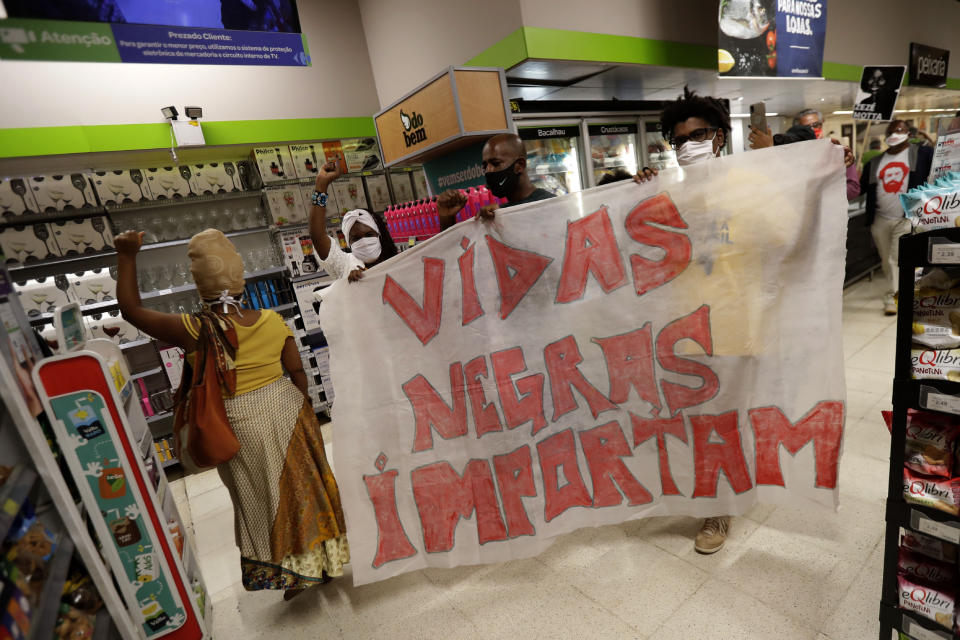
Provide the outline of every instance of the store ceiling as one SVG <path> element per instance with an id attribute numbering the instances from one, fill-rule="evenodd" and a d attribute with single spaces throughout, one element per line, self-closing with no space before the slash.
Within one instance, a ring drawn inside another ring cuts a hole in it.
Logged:
<path id="1" fill-rule="evenodd" d="M 719 78 L 715 72 L 704 70 L 638 65 L 528 60 L 506 72 L 510 99 L 544 100 L 672 100 L 682 93 L 685 84 L 699 93 L 730 99 L 732 113 L 748 113 L 748 104 L 764 101 L 768 113 L 791 114 L 808 107 L 818 108 L 826 114 L 839 110 L 851 110 L 857 87 L 855 83 L 819 80 L 767 78 L 761 79 L 733 78 Z M 960 109 L 960 91 L 907 86 L 903 90 L 897 109 L 928 109 L 941 108 Z"/>

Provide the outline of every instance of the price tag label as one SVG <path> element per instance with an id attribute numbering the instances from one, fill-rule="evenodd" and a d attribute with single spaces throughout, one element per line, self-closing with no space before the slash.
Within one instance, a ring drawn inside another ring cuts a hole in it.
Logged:
<path id="1" fill-rule="evenodd" d="M 930 630 L 923 627 L 907 616 L 903 616 L 903 632 L 910 636 L 916 640 L 951 640 L 949 635 Z"/>
<path id="2" fill-rule="evenodd" d="M 155 296 L 160 297 L 158 296 L 163 296 L 170 295 L 173 293 L 173 289 L 161 289 L 163 290 L 159 290 L 155 291 Z"/>
<path id="3" fill-rule="evenodd" d="M 938 393 L 931 393 L 926 394 L 926 401 L 925 408 L 938 411 L 951 413 L 960 414 L 960 398 L 954 396 Z"/>
<path id="4" fill-rule="evenodd" d="M 951 264 L 960 262 L 960 244 L 954 244 L 940 243 L 930 245 L 930 262 L 934 264 Z"/>
<path id="5" fill-rule="evenodd" d="M 921 513 L 914 510 L 911 515 L 912 524 L 915 529 L 923 533 L 928 534 L 955 544 L 960 544 L 960 527 L 955 526 L 930 519 Z"/>

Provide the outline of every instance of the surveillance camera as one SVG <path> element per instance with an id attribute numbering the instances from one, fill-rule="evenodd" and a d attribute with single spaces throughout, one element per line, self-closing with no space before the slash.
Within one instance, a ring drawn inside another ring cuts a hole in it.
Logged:
<path id="1" fill-rule="evenodd" d="M 184 109 L 186 116 L 194 120 L 202 117 L 202 108 L 195 106 L 185 106 Z"/>
<path id="2" fill-rule="evenodd" d="M 169 120 L 178 120 L 178 113 L 177 109 L 173 106 L 169 106 L 160 109 L 165 118 Z"/>

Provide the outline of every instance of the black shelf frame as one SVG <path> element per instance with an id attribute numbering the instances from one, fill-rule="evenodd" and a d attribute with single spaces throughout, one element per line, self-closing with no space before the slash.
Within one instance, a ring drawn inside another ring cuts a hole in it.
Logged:
<path id="1" fill-rule="evenodd" d="M 953 265 L 960 266 L 960 227 L 902 236 L 899 246 L 899 292 L 894 380 L 892 401 L 893 409 L 882 587 L 879 616 L 880 624 L 880 640 L 889 640 L 893 631 L 907 633 L 918 627 L 927 631 L 926 636 L 957 640 L 952 631 L 918 614 L 900 609 L 897 576 L 901 528 L 931 535 L 954 544 L 960 543 L 960 518 L 938 510 L 910 503 L 903 499 L 903 477 L 908 409 L 924 409 L 960 415 L 960 383 L 937 380 L 912 380 L 913 309 L 916 268 Z M 940 245 L 936 251 L 931 248 L 935 245 Z"/>

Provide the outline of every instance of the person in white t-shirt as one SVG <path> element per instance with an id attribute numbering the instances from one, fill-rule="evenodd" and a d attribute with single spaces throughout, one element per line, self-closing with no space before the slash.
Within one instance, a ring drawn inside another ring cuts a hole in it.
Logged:
<path id="1" fill-rule="evenodd" d="M 906 219 L 900 200 L 900 194 L 925 182 L 929 174 L 932 162 L 932 149 L 909 143 L 909 126 L 904 120 L 892 120 L 887 128 L 885 141 L 888 147 L 885 152 L 873 158 L 866 166 L 861 176 L 861 192 L 866 193 L 866 206 L 868 219 L 872 220 L 871 232 L 881 260 L 881 266 L 888 286 L 883 298 L 883 308 L 885 315 L 896 315 L 895 295 L 898 290 L 898 258 L 899 238 L 911 232 L 911 223 Z"/>

